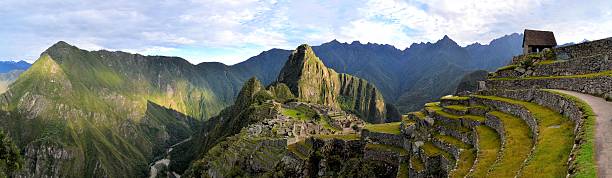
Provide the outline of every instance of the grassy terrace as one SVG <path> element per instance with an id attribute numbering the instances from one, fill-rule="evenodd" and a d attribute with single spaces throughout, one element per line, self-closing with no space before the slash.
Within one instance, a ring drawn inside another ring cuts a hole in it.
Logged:
<path id="1" fill-rule="evenodd" d="M 424 165 L 422 161 L 416 156 L 413 156 L 410 158 L 410 162 L 413 169 L 417 172 L 419 172 L 423 171 L 425 166 Z"/>
<path id="2" fill-rule="evenodd" d="M 483 117 L 482 116 L 470 115 L 461 115 L 463 116 L 458 115 L 454 115 L 443 111 L 441 106 L 430 106 L 425 109 L 427 109 L 436 113 L 443 117 L 451 119 L 467 119 L 476 121 L 481 122 L 483 122 L 487 119 Z"/>
<path id="3" fill-rule="evenodd" d="M 299 106 L 295 108 L 282 108 L 281 113 L 281 114 L 295 119 L 304 120 L 309 120 L 313 119 L 316 115 L 316 112 L 313 110 L 307 107 L 303 106 Z"/>
<path id="4" fill-rule="evenodd" d="M 517 65 L 506 65 L 508 66 L 504 66 L 497 69 L 497 71 L 512 70 L 513 70 L 519 66 Z"/>
<path id="5" fill-rule="evenodd" d="M 578 148 L 576 159 L 577 170 L 575 176 L 578 177 L 597 177 L 597 169 L 595 157 L 595 122 L 596 116 L 594 112 L 591 107 L 579 98 L 552 90 L 544 90 L 553 93 L 563 96 L 563 97 L 573 101 L 579 107 L 583 114 L 586 118 L 585 119 L 580 132 L 581 136 L 584 140 L 582 144 Z"/>
<path id="6" fill-rule="evenodd" d="M 302 140 L 287 146 L 288 150 L 294 153 L 300 158 L 304 160 L 306 160 L 308 157 L 307 153 L 302 153 L 298 147 L 303 147 L 308 149 L 312 149 L 312 145 L 307 144 L 304 140 Z"/>
<path id="7" fill-rule="evenodd" d="M 435 121 L 434 126 L 438 126 L 443 127 L 450 130 L 455 130 L 461 133 L 464 133 L 471 132 L 471 130 L 469 128 L 461 126 L 447 125 L 439 123 L 441 122 L 436 122 Z"/>
<path id="8" fill-rule="evenodd" d="M 449 177 L 456 178 L 462 178 L 466 176 L 469 172 L 473 165 L 475 160 L 475 149 L 468 149 L 466 150 L 465 150 L 460 153 L 456 168 L 450 172 Z"/>
<path id="9" fill-rule="evenodd" d="M 494 164 L 501 149 L 501 140 L 499 136 L 496 131 L 491 128 L 487 126 L 482 125 L 474 128 L 478 136 L 479 141 L 477 146 L 478 150 L 477 155 L 478 161 L 473 167 L 474 171 L 470 175 L 469 177 L 486 177 L 490 167 Z"/>
<path id="10" fill-rule="evenodd" d="M 470 98 L 466 96 L 457 96 L 447 95 L 449 96 L 444 96 L 440 98 L 443 100 L 467 100 Z"/>
<path id="11" fill-rule="evenodd" d="M 612 70 L 608 70 L 610 71 L 605 71 L 596 73 L 592 73 L 579 75 L 559 76 L 536 76 L 532 77 L 516 78 L 498 78 L 488 79 L 491 80 L 524 80 L 543 79 L 550 79 L 569 78 L 591 78 L 603 76 L 612 76 Z"/>
<path id="12" fill-rule="evenodd" d="M 363 129 L 365 129 L 371 132 L 393 134 L 397 135 L 401 133 L 400 130 L 400 126 L 401 122 L 391 122 L 393 123 L 375 124 L 369 124 L 365 125 Z"/>
<path id="13" fill-rule="evenodd" d="M 425 114 L 423 112 L 419 111 L 414 111 L 416 112 L 411 112 L 407 114 L 412 115 L 413 115 L 420 119 L 424 119 L 425 118 Z"/>
<path id="14" fill-rule="evenodd" d="M 513 177 L 517 174 L 523 163 L 528 157 L 533 146 L 533 142 L 531 138 L 531 132 L 526 122 L 521 119 L 508 114 L 497 111 L 494 111 L 489 113 L 499 118 L 505 131 L 505 138 L 504 149 L 502 154 L 502 158 L 500 161 L 496 162 L 489 174 L 490 177 Z"/>
<path id="15" fill-rule="evenodd" d="M 421 147 L 426 155 L 426 156 L 431 157 L 437 156 L 440 155 L 444 157 L 445 158 L 449 159 L 449 160 L 453 158 L 453 156 L 449 153 L 434 145 L 433 143 L 429 142 L 425 142 L 423 146 Z"/>
<path id="16" fill-rule="evenodd" d="M 472 147 L 471 145 L 467 144 L 460 140 L 452 136 L 447 135 L 435 134 L 433 137 L 443 142 L 448 143 L 458 148 L 464 149 L 468 149 Z"/>
<path id="17" fill-rule="evenodd" d="M 327 135 L 314 135 L 313 137 L 320 139 L 327 140 L 332 139 L 347 140 L 358 140 L 360 139 L 360 135 L 356 134 L 329 134 Z"/>
<path id="18" fill-rule="evenodd" d="M 468 106 L 460 105 L 450 105 L 448 106 L 444 106 L 444 108 L 450 109 L 458 111 L 464 111 L 464 112 L 468 110 L 469 107 Z"/>
<path id="19" fill-rule="evenodd" d="M 440 104 L 440 102 L 429 102 L 431 103 L 427 103 L 423 106 L 427 107 L 434 106 L 439 106 Z"/>
<path id="20" fill-rule="evenodd" d="M 393 152 L 398 153 L 398 154 L 403 156 L 408 154 L 408 151 L 401 147 L 394 146 L 390 145 L 380 144 L 373 144 L 369 143 L 365 145 L 365 148 L 368 149 L 382 151 Z"/>
<path id="21" fill-rule="evenodd" d="M 521 105 L 528 109 L 536 118 L 538 125 L 539 133 L 536 148 L 529 161 L 523 170 L 521 176 L 528 177 L 537 177 L 543 175 L 548 175 L 554 177 L 564 177 L 567 173 L 567 161 L 572 148 L 575 136 L 573 132 L 574 122 L 567 118 L 552 110 L 534 103 L 498 97 L 484 96 L 479 96 L 479 97 Z"/>

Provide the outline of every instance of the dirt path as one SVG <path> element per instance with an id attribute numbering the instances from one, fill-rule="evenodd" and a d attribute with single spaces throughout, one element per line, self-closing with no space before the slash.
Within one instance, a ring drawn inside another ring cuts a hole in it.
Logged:
<path id="1" fill-rule="evenodd" d="M 597 97 L 590 95 L 571 91 L 557 90 L 557 91 L 571 95 L 572 95 L 581 99 L 591 106 L 597 116 L 595 129 L 596 159 L 598 167 L 598 173 L 599 177 L 608 177 L 612 178 L 612 110 L 612 102 L 606 102 L 603 98 Z"/>

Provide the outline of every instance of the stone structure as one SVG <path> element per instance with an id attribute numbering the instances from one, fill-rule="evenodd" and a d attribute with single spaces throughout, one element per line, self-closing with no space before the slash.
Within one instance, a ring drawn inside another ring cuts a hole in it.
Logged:
<path id="1" fill-rule="evenodd" d="M 524 33 L 523 46 L 523 50 L 524 54 L 534 53 L 543 51 L 545 49 L 550 49 L 557 45 L 553 32 L 549 31 L 542 31 L 525 29 Z"/>

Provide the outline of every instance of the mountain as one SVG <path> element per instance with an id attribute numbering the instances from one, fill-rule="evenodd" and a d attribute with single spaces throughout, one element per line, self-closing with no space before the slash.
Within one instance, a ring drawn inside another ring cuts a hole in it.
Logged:
<path id="1" fill-rule="evenodd" d="M 0 73 L 0 93 L 4 93 L 8 88 L 8 86 L 14 82 L 18 77 L 20 74 L 24 72 L 24 70 L 15 69 L 17 70 L 12 70 L 8 72 L 4 73 Z"/>
<path id="2" fill-rule="evenodd" d="M 41 54 L 40 58 L 11 85 L 6 93 L 1 95 L 1 126 L 25 153 L 25 169 L 17 175 L 29 177 L 56 176 L 63 177 L 145 177 L 148 170 L 147 163 L 152 161 L 170 146 L 188 138 L 200 127 L 202 121 L 217 113 L 233 100 L 239 84 L 242 80 L 232 75 L 225 66 L 203 65 L 192 65 L 183 59 L 174 57 L 144 56 L 119 52 L 81 50 L 64 42 L 58 42 Z"/>
<path id="3" fill-rule="evenodd" d="M 311 47 L 307 45 L 301 45 L 292 53 L 279 74 L 277 82 L 286 84 L 294 95 L 299 99 L 307 102 L 320 104 L 334 108 L 341 108 L 348 111 L 353 111 L 364 118 L 368 121 L 374 123 L 382 123 L 386 117 L 385 104 L 382 96 L 375 86 L 362 79 L 346 74 L 338 73 L 331 69 L 327 68 L 319 58 L 315 54 Z"/>
<path id="4" fill-rule="evenodd" d="M 398 105 L 401 113 L 416 108 L 422 103 L 453 92 L 462 75 L 475 68 L 469 64 L 473 59 L 468 50 L 459 46 L 447 36 L 435 43 L 414 44 L 408 49 L 400 50 L 388 45 L 332 42 L 311 48 L 319 60 L 301 60 L 314 62 L 311 68 L 282 69 L 292 51 L 273 49 L 262 53 L 244 62 L 230 66 L 219 63 L 203 63 L 194 65 L 179 57 L 150 56 L 108 51 L 85 51 L 64 42 L 58 42 L 42 53 L 39 59 L 18 78 L 0 98 L 0 126 L 24 153 L 25 169 L 16 175 L 22 176 L 97 177 L 101 176 L 118 177 L 144 177 L 150 168 L 147 164 L 166 154 L 167 150 L 177 143 L 196 138 L 190 137 L 202 131 L 201 126 L 216 125 L 210 116 L 222 115 L 222 109 L 239 100 L 235 100 L 243 83 L 253 76 L 261 79 L 261 86 L 278 83 L 266 89 L 275 98 L 288 101 L 297 97 L 303 100 L 319 102 L 332 109 L 339 108 L 359 115 L 372 122 L 390 121 L 383 118 L 386 112 L 398 114 L 393 105 Z M 297 75 L 299 80 L 306 79 L 305 83 L 316 84 L 318 100 L 299 90 L 313 87 L 289 82 L 290 71 L 307 71 L 314 75 Z M 319 83 L 307 79 L 316 76 L 327 76 L 326 81 Z M 304 59 L 315 59 L 315 56 L 304 56 Z M 242 112 L 236 109 L 224 112 Z M 224 116 L 216 119 L 225 122 Z M 218 141 L 214 138 L 209 146 Z M 278 77 L 284 69 L 283 77 Z M 238 119 L 232 123 L 241 123 Z"/>
<path id="5" fill-rule="evenodd" d="M 445 95 L 453 93 L 462 76 L 472 71 L 482 69 L 491 71 L 508 63 L 513 56 L 521 53 L 522 34 L 516 33 L 492 40 L 488 45 L 475 44 L 461 47 L 449 37 L 445 36 L 440 40 L 434 43 L 416 43 L 403 50 L 398 49 L 392 46 L 372 43 L 363 44 L 357 41 L 350 43 L 341 43 L 335 40 L 311 48 L 324 64 L 335 71 L 352 75 L 369 81 L 378 88 L 388 103 L 397 106 L 401 112 L 417 110 L 425 103 Z M 245 61 L 230 67 L 234 71 L 245 72 L 244 76 L 256 76 L 265 84 L 269 84 L 274 81 L 276 76 L 280 71 L 285 57 L 292 52 L 288 50 L 273 49 L 264 52 Z"/>
<path id="6" fill-rule="evenodd" d="M 31 65 L 31 64 L 27 62 L 22 60 L 22 61 L 15 62 L 17 61 L 0 61 L 0 73 L 6 73 L 15 70 L 24 70 L 28 69 Z"/>
<path id="7" fill-rule="evenodd" d="M 346 74 L 338 73 L 331 69 L 327 68 L 308 45 L 301 45 L 292 52 L 278 76 L 278 80 L 267 87 L 263 87 L 260 81 L 255 78 L 251 78 L 245 83 L 236 99 L 235 103 L 222 111 L 219 115 L 212 118 L 204 123 L 201 131 L 190 141 L 180 145 L 174 149 L 180 151 L 171 153 L 172 161 L 170 165 L 171 169 L 180 172 L 184 170 L 190 161 L 196 158 L 204 165 L 213 160 L 200 157 L 207 154 L 211 148 L 228 137 L 240 133 L 241 129 L 259 121 L 277 117 L 280 109 L 274 104 L 269 104 L 269 100 L 276 102 L 284 108 L 296 104 L 301 105 L 305 103 L 315 104 L 317 108 L 327 111 L 341 111 L 354 113 L 362 119 L 369 122 L 380 123 L 385 121 L 386 108 L 382 96 L 373 85 L 362 79 Z M 317 112 L 311 119 L 318 120 L 316 124 L 323 122 L 332 122 L 336 119 L 329 117 L 327 121 L 321 121 L 327 117 L 324 112 Z M 387 116 L 399 119 L 399 113 L 395 116 Z M 294 129 L 298 126 L 285 126 Z M 196 169 L 208 169 L 204 166 Z M 195 169 L 192 164 L 191 172 Z"/>

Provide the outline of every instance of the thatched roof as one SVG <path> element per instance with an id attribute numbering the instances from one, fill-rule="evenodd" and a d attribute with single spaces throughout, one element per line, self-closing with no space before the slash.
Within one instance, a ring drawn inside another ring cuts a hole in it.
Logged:
<path id="1" fill-rule="evenodd" d="M 524 34 L 523 42 L 523 46 L 525 46 L 525 44 L 530 45 L 555 46 L 557 45 L 553 32 L 549 31 L 545 31 L 531 30 L 525 29 Z"/>

